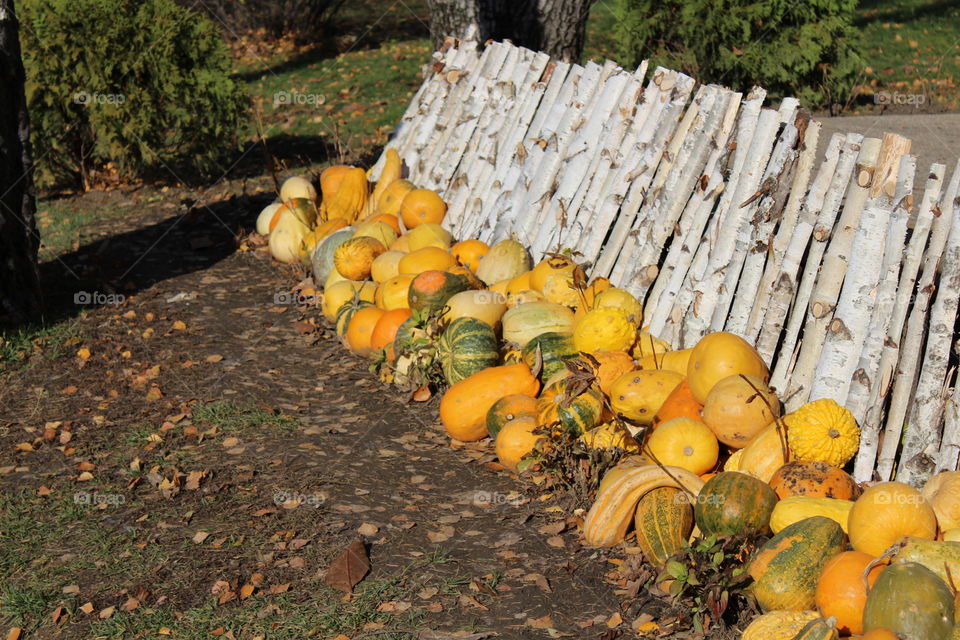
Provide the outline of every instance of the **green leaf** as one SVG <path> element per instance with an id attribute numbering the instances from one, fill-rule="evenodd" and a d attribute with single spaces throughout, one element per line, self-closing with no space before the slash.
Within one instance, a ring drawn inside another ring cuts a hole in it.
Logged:
<path id="1" fill-rule="evenodd" d="M 673 560 L 667 562 L 667 564 L 665 568 L 667 573 L 674 578 L 678 580 L 684 579 L 687 575 L 688 571 L 684 565 L 677 561 Z"/>

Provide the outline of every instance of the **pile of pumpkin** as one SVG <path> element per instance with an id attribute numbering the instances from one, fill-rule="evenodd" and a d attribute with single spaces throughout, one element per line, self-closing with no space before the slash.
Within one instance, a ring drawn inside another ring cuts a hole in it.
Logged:
<path id="1" fill-rule="evenodd" d="M 632 537 L 651 564 L 661 567 L 696 535 L 773 534 L 742 567 L 754 578 L 750 590 L 763 612 L 743 633 L 743 640 L 817 640 L 836 637 L 946 639 L 954 634 L 954 576 L 960 576 L 960 473 L 939 474 L 921 491 L 897 482 L 882 483 L 863 489 L 843 469 L 859 448 L 859 429 L 851 413 L 830 399 L 815 400 L 784 416 L 765 363 L 749 343 L 731 333 L 710 333 L 691 348 L 678 350 L 642 329 L 643 307 L 634 296 L 599 277 L 589 282 L 571 255 L 556 252 L 534 266 L 525 247 L 510 238 L 491 246 L 473 238 L 456 242 L 442 225 L 447 207 L 439 195 L 401 178 L 401 159 L 390 150 L 379 181 L 370 185 L 366 171 L 343 165 L 328 168 L 319 175 L 320 196 L 311 182 L 294 176 L 281 185 L 280 200 L 262 211 L 256 225 L 277 261 L 309 265 L 322 298 L 322 311 L 349 350 L 372 360 L 382 379 L 414 391 L 443 391 L 439 418 L 450 437 L 466 443 L 490 437 L 503 467 L 522 472 L 559 434 L 578 438 L 585 447 L 621 449 L 629 453 L 602 478 L 596 501 L 585 517 L 583 535 L 587 545 L 610 548 Z"/>

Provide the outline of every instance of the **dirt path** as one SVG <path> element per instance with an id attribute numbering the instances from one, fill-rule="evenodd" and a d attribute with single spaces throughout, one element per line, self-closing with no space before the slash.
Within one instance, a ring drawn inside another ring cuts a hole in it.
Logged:
<path id="1" fill-rule="evenodd" d="M 259 251 L 232 252 L 231 219 L 224 226 L 187 223 L 156 210 L 124 235 L 65 259 L 63 268 L 128 279 L 138 288 L 119 306 L 92 310 L 74 324 L 75 338 L 57 359 L 38 353 L 27 368 L 5 376 L 0 397 L 0 488 L 9 497 L 0 513 L 3 592 L 32 594 L 40 604 L 3 611 L 22 626 L 37 628 L 27 637 L 153 637 L 166 627 L 178 638 L 206 637 L 224 629 L 239 638 L 329 637 L 388 629 L 488 632 L 519 638 L 564 634 L 597 636 L 618 607 L 618 599 L 600 575 L 610 567 L 592 551 L 580 549 L 572 525 L 555 501 L 538 499 L 513 478 L 484 466 L 492 457 L 486 447 L 452 449 L 436 423 L 436 403 L 412 406 L 376 381 L 364 362 L 348 355 L 329 333 L 311 324 L 319 310 L 283 303 L 295 273 L 279 269 Z M 359 537 L 369 544 L 372 571 L 349 601 L 322 583 L 327 567 L 347 544 Z M 235 217 L 249 216 L 259 201 L 234 201 Z M 105 504 L 76 503 L 78 490 Z M 253 595 L 243 599 L 243 585 L 252 585 Z"/>
<path id="2" fill-rule="evenodd" d="M 949 177 L 960 158 L 960 114 L 889 114 L 883 115 L 848 116 L 828 118 L 818 118 L 823 124 L 818 144 L 819 153 L 822 155 L 831 136 L 835 133 L 855 132 L 870 137 L 881 137 L 884 132 L 896 133 L 912 140 L 911 153 L 918 157 L 917 172 L 928 170 L 931 164 L 937 162 L 946 164 Z"/>

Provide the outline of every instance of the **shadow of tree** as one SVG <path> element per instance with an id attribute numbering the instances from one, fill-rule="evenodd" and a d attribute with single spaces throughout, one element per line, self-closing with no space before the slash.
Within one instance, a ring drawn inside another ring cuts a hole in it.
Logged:
<path id="1" fill-rule="evenodd" d="M 853 23 L 860 28 L 876 22 L 906 22 L 928 16 L 942 16 L 950 10 L 957 7 L 957 0 L 930 0 L 918 5 L 910 5 L 903 3 L 891 3 L 887 0 L 861 0 L 858 7 L 858 14 Z"/>

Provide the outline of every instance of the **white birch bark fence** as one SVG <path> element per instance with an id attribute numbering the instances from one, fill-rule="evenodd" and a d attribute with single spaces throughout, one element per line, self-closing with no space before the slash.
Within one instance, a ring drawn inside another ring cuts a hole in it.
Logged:
<path id="1" fill-rule="evenodd" d="M 415 184 L 437 190 L 449 204 L 446 223 L 456 237 L 476 237 L 491 244 L 511 236 L 530 248 L 534 261 L 559 248 L 577 251 L 591 276 L 606 276 L 644 301 L 645 325 L 676 348 L 688 347 L 708 331 L 727 330 L 747 338 L 771 365 L 771 379 L 788 409 L 827 396 L 851 409 L 863 429 L 853 473 L 858 480 L 897 478 L 917 485 L 936 470 L 956 470 L 960 453 L 960 388 L 956 347 L 960 293 L 960 166 L 918 167 L 908 139 L 889 133 L 880 138 L 834 134 L 821 161 L 814 156 L 821 126 L 790 97 L 775 109 L 763 107 L 767 92 L 757 86 L 745 95 L 662 68 L 625 70 L 612 63 L 580 65 L 554 62 L 545 55 L 504 43 L 488 43 L 482 50 L 470 39 L 450 42 L 435 58 L 388 146 L 398 150 Z"/>

